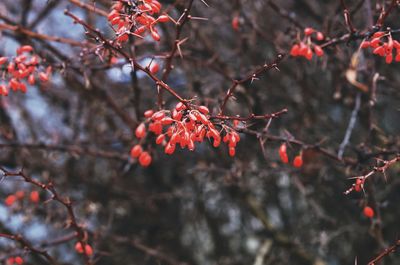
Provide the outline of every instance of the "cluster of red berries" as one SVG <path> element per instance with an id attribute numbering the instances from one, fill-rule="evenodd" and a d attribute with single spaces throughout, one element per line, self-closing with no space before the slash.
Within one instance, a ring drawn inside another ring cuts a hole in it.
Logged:
<path id="1" fill-rule="evenodd" d="M 81 254 L 85 253 L 87 256 L 91 256 L 93 255 L 93 251 L 92 247 L 88 244 L 86 242 L 84 249 L 83 247 L 81 243 L 82 242 L 77 242 L 75 245 L 75 251 L 80 254 Z"/>
<path id="2" fill-rule="evenodd" d="M 20 190 L 20 191 L 15 192 L 15 194 L 12 194 L 6 197 L 5 201 L 5 205 L 9 207 L 10 207 L 15 203 L 18 201 L 22 201 L 25 197 L 25 192 Z M 29 195 L 29 201 L 33 203 L 38 203 L 40 200 L 40 195 L 38 191 L 31 191 Z"/>
<path id="3" fill-rule="evenodd" d="M 147 120 L 139 125 L 136 129 L 135 134 L 137 139 L 142 140 L 147 134 L 147 130 L 156 135 L 155 143 L 164 146 L 164 152 L 170 155 L 174 153 L 178 144 L 182 148 L 186 148 L 191 151 L 195 150 L 195 142 L 203 142 L 205 138 L 212 140 L 213 147 L 219 147 L 222 141 L 228 145 L 228 154 L 233 157 L 236 152 L 236 146 L 240 139 L 239 134 L 232 128 L 224 124 L 220 126 L 223 128 L 219 131 L 210 120 L 209 109 L 205 106 L 190 106 L 183 103 L 179 102 L 172 111 L 162 110 L 155 112 L 152 110 L 145 111 L 144 115 Z M 138 159 L 139 163 L 145 167 L 150 165 L 152 159 L 148 151 L 143 151 L 142 145 L 138 144 L 131 149 L 131 156 Z"/>
<path id="4" fill-rule="evenodd" d="M 304 57 L 309 60 L 311 60 L 315 52 L 316 56 L 320 57 L 324 55 L 324 53 L 323 49 L 312 41 L 312 35 L 315 34 L 315 38 L 317 41 L 321 41 L 325 39 L 324 34 L 312 28 L 309 27 L 304 29 L 304 38 L 300 41 L 292 46 L 290 53 L 291 56 L 298 57 L 296 56 Z"/>
<path id="5" fill-rule="evenodd" d="M 27 91 L 27 86 L 23 81 L 25 80 L 28 84 L 33 85 L 35 84 L 37 78 L 42 82 L 47 82 L 52 70 L 50 66 L 44 71 L 39 71 L 38 67 L 41 61 L 40 57 L 33 52 L 33 47 L 29 45 L 25 45 L 18 48 L 16 52 L 17 56 L 12 58 L 4 57 L 0 57 L 0 71 L 3 72 L 3 80 L 6 80 L 6 84 L 0 84 L 0 95 L 7 96 L 10 88 L 14 91 L 20 91 L 24 93 Z"/>
<path id="6" fill-rule="evenodd" d="M 392 36 L 389 30 L 388 32 L 380 31 L 373 34 L 370 40 L 365 40 L 362 42 L 360 47 L 364 49 L 367 48 L 373 48 L 373 54 L 383 57 L 385 57 L 385 62 L 390 65 L 393 61 L 393 53 L 396 54 L 394 59 L 396 62 L 400 62 L 400 42 L 396 40 L 393 40 Z"/>
<path id="7" fill-rule="evenodd" d="M 6 262 L 6 265 L 13 265 L 15 264 L 20 265 L 24 264 L 24 262 L 23 258 L 19 256 L 14 256 L 16 257 L 9 257 Z"/>
<path id="8" fill-rule="evenodd" d="M 289 158 L 287 152 L 287 147 L 286 143 L 284 143 L 280 146 L 279 150 L 279 154 L 280 158 L 283 163 L 288 164 L 289 162 Z M 302 153 L 299 153 L 301 154 L 295 156 L 293 160 L 292 165 L 297 168 L 298 168 L 302 167 L 303 163 Z"/>
<path id="9" fill-rule="evenodd" d="M 160 22 L 167 22 L 171 19 L 165 14 L 160 15 L 156 18 L 152 15 L 159 14 L 162 6 L 157 0 L 145 0 L 143 1 L 129 1 L 125 2 L 119 1 L 112 6 L 112 11 L 108 15 L 108 20 L 111 24 L 116 27 L 117 40 L 122 43 L 127 41 L 130 34 L 142 37 L 144 33 L 149 32 L 155 41 L 160 41 L 160 36 L 155 26 Z"/>

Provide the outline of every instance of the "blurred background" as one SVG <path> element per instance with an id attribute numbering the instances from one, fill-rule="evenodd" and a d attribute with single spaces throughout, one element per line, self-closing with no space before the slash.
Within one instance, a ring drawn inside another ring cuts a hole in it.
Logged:
<path id="1" fill-rule="evenodd" d="M 145 109 L 157 109 L 157 89 L 155 83 L 144 73 L 132 68 L 123 57 L 112 63 L 96 48 L 97 42 L 85 33 L 85 29 L 63 13 L 66 8 L 111 39 L 116 36 L 105 17 L 80 7 L 73 0 L 3 0 L 0 4 L 0 56 L 15 56 L 15 50 L 22 45 L 32 45 L 47 65 L 52 65 L 53 73 L 50 82 L 28 87 L 27 93 L 13 92 L 0 98 L 0 165 L 12 171 L 23 169 L 26 174 L 45 183 L 52 180 L 60 195 L 71 198 L 78 221 L 88 233 L 88 241 L 94 250 L 93 261 L 97 264 L 189 264 L 193 265 L 236 264 L 330 264 L 365 264 L 397 240 L 399 235 L 400 165 L 396 163 L 388 169 L 385 177 L 378 173 L 369 178 L 363 192 L 343 194 L 354 182 L 354 177 L 369 173 L 377 163 L 376 157 L 388 161 L 400 153 L 400 89 L 399 63 L 385 64 L 384 58 L 373 55 L 371 50 L 361 50 L 357 56 L 356 79 L 367 87 L 367 91 L 360 90 L 346 79 L 352 57 L 359 51 L 360 39 L 327 46 L 324 57 L 308 60 L 287 55 L 305 27 L 313 27 L 331 39 L 348 33 L 340 1 L 294 0 L 269 1 L 259 0 L 205 1 L 195 0 L 191 9 L 192 19 L 183 28 L 180 39 L 188 38 L 181 46 L 182 58 L 178 53 L 173 59 L 173 68 L 166 82 L 185 98 L 207 106 L 215 115 L 233 78 L 242 78 L 259 66 L 274 61 L 279 52 L 287 54 L 277 69 L 272 69 L 239 86 L 227 106 L 227 114 L 246 116 L 252 113 L 260 115 L 288 108 L 288 113 L 272 121 L 266 131 L 267 120 L 239 124 L 243 131 L 234 158 L 230 158 L 225 147 L 215 148 L 207 142 L 198 145 L 195 151 L 181 150 L 168 157 L 151 137 L 143 143 L 153 156 L 152 165 L 145 169 L 129 156 L 130 148 L 137 143 L 133 132 Z M 75 240 L 56 241 L 73 233 L 65 208 L 51 200 L 51 194 L 25 182 L 21 178 L 7 177 L 0 181 L 0 232 L 21 235 L 38 248 L 45 249 L 61 264 L 84 264 L 83 257 L 74 251 Z M 158 27 L 162 40 L 156 43 L 148 36 L 143 39 L 133 38 L 122 47 L 144 67 L 154 60 L 163 69 L 165 55 L 169 53 L 175 40 L 176 28 L 172 22 Z M 383 4 L 389 5 L 391 1 L 347 1 L 354 27 L 362 34 L 375 24 Z M 23 255 L 26 264 L 47 264 L 41 257 L 24 249 L 15 242 L 0 237 L 0 259 L 2 263 L 11 255 Z M 4 204 L 4 199 L 19 190 L 28 194 L 33 190 L 40 191 L 40 203 L 34 204 L 24 199 L 9 207 Z M 302 152 L 305 165 L 300 169 L 281 163 L 278 154 L 279 146 L 286 141 L 290 159 Z M 159 1 L 171 17 L 177 20 L 190 1 Z M 74 45 L 28 36 L 20 28 L 46 35 L 71 39 L 83 45 Z M 399 10 L 395 8 L 387 18 L 384 27 L 400 29 Z M 83 1 L 109 13 L 112 0 Z M 400 264 L 400 254 L 392 253 L 380 264 Z M 377 214 L 372 220 L 361 213 L 365 205 L 371 205 Z M 178 101 L 165 93 L 165 107 L 170 110 Z M 237 30 L 231 26 L 234 17 L 240 22 Z M 11 30 L 3 25 L 19 25 L 19 29 Z M 350 130 L 348 144 L 341 144 Z M 354 129 L 347 129 L 353 119 Z M 344 160 L 338 160 L 340 149 Z M 400 34 L 393 34 L 394 38 L 400 40 Z"/>

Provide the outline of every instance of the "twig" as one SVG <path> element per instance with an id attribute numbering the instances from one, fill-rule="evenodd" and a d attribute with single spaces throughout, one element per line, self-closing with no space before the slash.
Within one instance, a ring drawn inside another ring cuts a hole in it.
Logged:
<path id="1" fill-rule="evenodd" d="M 355 105 L 353 110 L 351 116 L 345 135 L 343 140 L 341 144 L 340 145 L 338 152 L 338 156 L 341 160 L 342 159 L 345 149 L 348 144 L 355 125 L 357 118 L 358 113 L 360 108 L 361 102 L 361 94 L 362 93 L 358 92 L 356 98 Z"/>

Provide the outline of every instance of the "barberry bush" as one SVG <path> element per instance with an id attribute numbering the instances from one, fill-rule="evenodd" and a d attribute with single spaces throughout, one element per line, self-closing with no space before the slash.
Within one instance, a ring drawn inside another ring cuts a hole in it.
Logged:
<path id="1" fill-rule="evenodd" d="M 396 0 L 377 1 L 253 0 L 216 1 L 212 0 L 2 0 L 0 7 L 0 264 L 192 264 L 314 264 L 400 264 L 399 220 L 400 124 L 400 2 Z"/>

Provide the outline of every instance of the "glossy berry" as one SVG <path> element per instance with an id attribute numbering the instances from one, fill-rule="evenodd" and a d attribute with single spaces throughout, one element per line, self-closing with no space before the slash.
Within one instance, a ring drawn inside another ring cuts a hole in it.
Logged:
<path id="1" fill-rule="evenodd" d="M 310 36 L 313 32 L 314 34 L 314 29 L 309 27 L 308 27 L 304 29 L 304 33 L 306 36 Z"/>
<path id="2" fill-rule="evenodd" d="M 140 146 L 142 145 L 136 145 L 134 146 L 133 146 L 130 152 L 130 154 L 132 158 L 136 158 L 140 156 L 143 151 L 142 147 Z"/>
<path id="3" fill-rule="evenodd" d="M 38 203 L 40 199 L 40 196 L 38 191 L 31 191 L 29 198 L 32 203 Z"/>
<path id="4" fill-rule="evenodd" d="M 369 218 L 373 218 L 374 216 L 374 211 L 371 207 L 367 206 L 363 209 L 363 212 L 364 216 L 368 217 Z"/>
<path id="5" fill-rule="evenodd" d="M 238 31 L 239 29 L 239 16 L 235 16 L 232 18 L 231 25 L 233 29 L 233 30 Z"/>
<path id="6" fill-rule="evenodd" d="M 23 258 L 19 256 L 17 256 L 16 258 L 15 256 L 14 263 L 18 265 L 22 265 L 24 262 Z"/>
<path id="7" fill-rule="evenodd" d="M 142 152 L 139 157 L 139 164 L 144 167 L 148 167 L 151 163 L 152 162 L 152 158 L 149 153 L 145 151 L 146 152 Z"/>
<path id="8" fill-rule="evenodd" d="M 289 161 L 287 153 L 287 147 L 285 143 L 284 143 L 280 146 L 279 151 L 279 155 L 282 162 L 287 164 Z"/>
<path id="9" fill-rule="evenodd" d="M 150 68 L 150 72 L 153 74 L 154 74 L 158 73 L 159 69 L 159 64 L 155 62 L 153 62 Z"/>
<path id="10" fill-rule="evenodd" d="M 135 132 L 135 136 L 139 139 L 143 138 L 144 136 L 145 138 L 146 132 L 146 128 L 144 123 L 142 123 L 136 128 Z"/>
<path id="11" fill-rule="evenodd" d="M 303 164 L 303 160 L 301 155 L 297 155 L 294 159 L 293 162 L 293 166 L 297 168 L 303 167 L 302 166 Z"/>
<path id="12" fill-rule="evenodd" d="M 6 206 L 10 207 L 11 206 L 17 201 L 17 197 L 14 195 L 10 195 L 6 197 L 5 202 Z"/>

